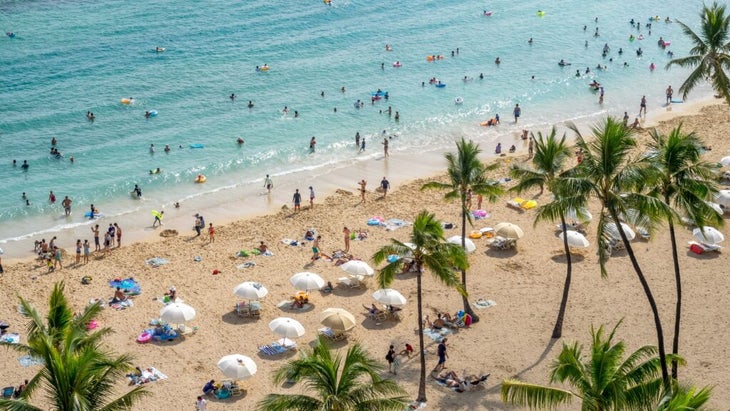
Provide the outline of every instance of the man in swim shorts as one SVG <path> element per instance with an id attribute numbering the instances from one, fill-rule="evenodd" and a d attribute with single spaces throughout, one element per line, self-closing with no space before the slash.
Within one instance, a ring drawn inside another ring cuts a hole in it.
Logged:
<path id="1" fill-rule="evenodd" d="M 312 186 L 309 186 L 310 202 L 310 208 L 313 208 L 313 201 L 315 197 L 315 193 Z"/>
<path id="2" fill-rule="evenodd" d="M 645 95 L 641 97 L 639 117 L 641 117 L 643 111 L 644 116 L 646 116 L 646 99 Z"/>
<path id="3" fill-rule="evenodd" d="M 67 216 L 71 214 L 71 206 L 72 200 L 67 196 L 66 195 L 64 199 L 62 202 L 62 206 L 64 207 L 65 215 Z"/>
<path id="4" fill-rule="evenodd" d="M 380 183 L 380 187 L 382 191 L 383 195 L 383 198 L 385 198 L 389 189 L 390 185 L 389 181 L 387 180 L 385 176 L 384 176 Z"/>
<path id="5" fill-rule="evenodd" d="M 670 84 L 666 90 L 666 103 L 669 104 L 671 103 L 673 93 L 674 92 Z"/>
<path id="6" fill-rule="evenodd" d="M 519 118 L 521 114 L 521 109 L 518 103 L 516 105 L 513 111 L 514 116 L 515 120 L 515 124 L 517 123 Z"/>
<path id="7" fill-rule="evenodd" d="M 301 195 L 298 189 L 296 189 L 294 195 L 293 194 L 294 211 L 300 211 Z"/>
<path id="8" fill-rule="evenodd" d="M 320 258 L 320 254 L 319 243 L 321 239 L 321 235 L 318 235 L 316 239 L 314 240 L 312 248 L 313 255 L 312 260 L 316 260 Z"/>

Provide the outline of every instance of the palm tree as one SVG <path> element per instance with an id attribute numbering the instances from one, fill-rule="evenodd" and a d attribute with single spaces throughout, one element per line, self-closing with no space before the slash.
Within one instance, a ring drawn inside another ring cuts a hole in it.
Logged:
<path id="1" fill-rule="evenodd" d="M 364 350 L 360 344 L 356 343 L 348 349 L 344 359 L 339 354 L 333 355 L 321 337 L 312 350 L 303 351 L 299 358 L 288 362 L 275 373 L 274 380 L 278 385 L 286 380 L 303 381 L 306 388 L 312 391 L 316 396 L 301 394 L 269 394 L 257 404 L 257 409 L 264 411 L 284 411 L 288 410 L 309 411 L 329 411 L 402 410 L 408 401 L 403 390 L 393 380 L 380 378 L 379 373 L 383 367 Z"/>
<path id="2" fill-rule="evenodd" d="M 583 346 L 575 342 L 570 345 L 564 343 L 561 351 L 551 366 L 550 383 L 568 384 L 572 389 L 532 384 L 513 379 L 503 380 L 501 392 L 503 402 L 533 409 L 558 409 L 575 399 L 580 400 L 584 411 L 629 410 L 647 409 L 647 404 L 656 404 L 661 396 L 662 390 L 659 360 L 656 347 L 650 346 L 641 347 L 624 359 L 625 345 L 622 341 L 613 344 L 613 338 L 620 321 L 606 339 L 602 325 L 596 332 L 591 326 L 592 343 L 589 354 L 583 355 Z"/>
<path id="3" fill-rule="evenodd" d="M 466 233 L 466 225 L 467 221 L 472 224 L 471 212 L 468 208 L 468 194 L 469 190 L 478 195 L 486 196 L 487 201 L 494 202 L 504 192 L 497 182 L 487 179 L 485 172 L 497 166 L 487 167 L 477 158 L 481 152 L 477 143 L 463 139 L 456 143 L 457 153 L 446 153 L 445 157 L 447 161 L 447 173 L 449 177 L 449 183 L 443 183 L 435 181 L 424 184 L 421 189 L 435 189 L 448 190 L 445 196 L 446 200 L 458 199 L 461 207 L 461 228 L 462 248 L 465 249 Z M 471 315 L 474 323 L 478 322 L 479 318 L 474 312 L 465 294 L 463 298 L 463 311 Z M 466 270 L 461 271 L 463 289 L 467 290 Z"/>
<path id="4" fill-rule="evenodd" d="M 703 80 L 708 80 L 716 92 L 730 104 L 730 80 L 726 71 L 730 66 L 730 16 L 725 15 L 726 5 L 719 5 L 715 1 L 711 7 L 703 5 L 701 16 L 700 32 L 696 33 L 684 23 L 678 21 L 685 35 L 690 39 L 694 46 L 690 51 L 688 56 L 671 60 L 667 65 L 667 69 L 674 65 L 694 68 L 679 90 L 684 98 Z"/>
<path id="5" fill-rule="evenodd" d="M 658 411 L 702 411 L 708 410 L 710 409 L 704 406 L 709 400 L 712 393 L 712 389 L 708 387 L 698 389 L 695 387 L 679 386 L 674 391 L 672 396 L 662 400 L 657 408 Z"/>
<path id="6" fill-rule="evenodd" d="M 717 163 L 709 163 L 701 160 L 703 142 L 693 133 L 683 133 L 680 124 L 667 135 L 661 135 L 655 128 L 651 133 L 652 141 L 649 146 L 650 150 L 648 157 L 656 173 L 650 193 L 665 203 L 668 207 L 664 216 L 669 228 L 677 294 L 676 301 L 672 354 L 678 354 L 682 298 L 682 285 L 675 231 L 675 222 L 681 223 L 681 214 L 687 215 L 696 225 L 701 227 L 708 224 L 722 225 L 724 221 L 706 202 L 717 190 L 715 171 L 718 167 Z M 677 379 L 677 364 L 673 360 L 671 372 L 673 379 Z"/>
<path id="7" fill-rule="evenodd" d="M 570 290 L 572 271 L 572 261 L 566 233 L 567 229 L 565 218 L 566 210 L 571 209 L 580 211 L 584 205 L 581 197 L 561 192 L 562 173 L 564 170 L 566 161 L 570 155 L 570 149 L 566 144 L 566 138 L 565 133 L 559 140 L 556 136 L 557 130 L 554 126 L 546 137 L 540 131 L 535 142 L 535 154 L 532 160 L 533 168 L 528 168 L 516 165 L 512 167 L 510 175 L 517 180 L 517 184 L 512 188 L 513 191 L 522 192 L 539 186 L 542 194 L 545 185 L 553 193 L 555 200 L 538 208 L 534 223 L 546 220 L 552 221 L 559 220 L 563 231 L 563 242 L 567 264 L 567 271 L 558 315 L 551 338 L 555 339 L 562 337 L 562 329 Z M 534 133 L 531 138 L 535 138 Z"/>
<path id="8" fill-rule="evenodd" d="M 444 242 L 443 227 L 433 214 L 424 210 L 417 215 L 413 224 L 410 240 L 411 247 L 395 239 L 391 239 L 391 243 L 378 249 L 372 257 L 373 262 L 378 265 L 385 261 L 391 254 L 401 257 L 381 268 L 376 279 L 381 288 L 387 288 L 393 281 L 396 275 L 403 272 L 407 259 L 411 259 L 416 269 L 417 293 L 417 313 L 419 342 L 420 372 L 419 391 L 417 401 L 426 402 L 426 382 L 423 331 L 422 286 L 422 276 L 424 268 L 429 270 L 436 278 L 447 286 L 455 288 L 464 296 L 465 293 L 454 270 L 465 270 L 469 267 L 464 249 L 457 245 Z"/>
<path id="9" fill-rule="evenodd" d="M 620 223 L 620 215 L 629 215 L 629 211 L 647 221 L 646 226 L 650 231 L 662 215 L 666 215 L 666 205 L 655 198 L 642 193 L 649 179 L 648 161 L 640 158 L 634 159 L 631 155 L 636 146 L 636 141 L 633 137 L 633 131 L 612 117 L 607 117 L 603 123 L 592 128 L 593 138 L 592 142 L 587 142 L 574 124 L 568 125 L 577 135 L 576 145 L 583 151 L 583 161 L 575 170 L 573 178 L 567 180 L 566 184 L 571 191 L 587 197 L 595 197 L 600 201 L 602 209 L 597 223 L 599 259 L 602 277 L 607 275 L 606 264 L 611 252 L 610 237 L 605 228 L 608 222 L 614 222 L 621 240 L 625 248 L 651 308 L 655 325 L 663 383 L 666 391 L 672 392 L 667 367 L 662 324 L 653 294 L 633 251 L 632 247 Z"/>
<path id="10" fill-rule="evenodd" d="M 29 401 L 40 388 L 44 391 L 53 408 L 60 411 L 128 410 L 148 392 L 142 387 L 136 387 L 118 398 L 110 399 L 115 390 L 115 384 L 131 369 L 132 358 L 127 355 L 117 356 L 103 348 L 101 342 L 102 338 L 112 332 L 110 328 L 103 328 L 93 332 L 87 331 L 86 325 L 99 314 L 101 307 L 97 304 L 89 305 L 79 314 L 74 314 L 64 294 L 64 282 L 55 284 L 49 299 L 49 312 L 44 320 L 34 306 L 24 299 L 20 297 L 20 305 L 24 314 L 29 320 L 27 327 L 28 337 L 28 344 L 2 344 L 8 347 L 44 361 L 43 367 L 31 380 L 18 400 L 0 400 L 0 409 L 14 411 L 39 411 L 43 409 L 32 405 Z"/>

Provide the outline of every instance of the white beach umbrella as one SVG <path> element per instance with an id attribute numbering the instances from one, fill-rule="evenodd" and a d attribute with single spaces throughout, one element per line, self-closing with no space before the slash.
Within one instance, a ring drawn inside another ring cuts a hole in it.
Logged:
<path id="1" fill-rule="evenodd" d="M 160 310 L 160 318 L 165 321 L 172 324 L 183 324 L 191 320 L 195 317 L 196 313 L 193 307 L 183 303 L 170 303 Z"/>
<path id="2" fill-rule="evenodd" d="M 498 236 L 508 239 L 519 239 L 523 237 L 524 233 L 522 229 L 518 226 L 514 224 L 507 222 L 503 222 L 498 224 L 494 227 L 495 233 Z"/>
<path id="3" fill-rule="evenodd" d="M 724 207 L 730 207 L 730 190 L 719 190 L 715 197 L 718 204 Z"/>
<path id="4" fill-rule="evenodd" d="M 235 295 L 244 299 L 252 300 L 256 300 L 264 297 L 268 294 L 268 290 L 261 284 L 257 282 L 248 281 L 240 284 L 233 288 L 233 292 Z"/>
<path id="5" fill-rule="evenodd" d="M 374 292 L 372 296 L 377 301 L 384 304 L 394 306 L 402 306 L 406 304 L 407 300 L 401 293 L 396 290 L 392 289 L 379 289 Z"/>
<path id="6" fill-rule="evenodd" d="M 347 273 L 353 276 L 370 276 L 374 275 L 374 271 L 366 262 L 359 260 L 351 260 L 341 265 L 340 264 L 340 268 Z"/>
<path id="7" fill-rule="evenodd" d="M 565 217 L 566 219 L 578 221 L 583 222 L 590 222 L 592 219 L 592 215 L 587 208 L 581 208 L 577 211 L 573 208 L 569 208 L 566 212 Z"/>
<path id="8" fill-rule="evenodd" d="M 720 161 L 720 165 L 721 164 L 724 166 L 730 166 L 730 156 L 725 156 L 727 157 L 723 157 Z"/>
<path id="9" fill-rule="evenodd" d="M 288 346 L 287 339 L 291 339 L 303 336 L 305 334 L 305 330 L 301 323 L 289 317 L 280 317 L 270 321 L 269 326 L 270 330 L 283 337 L 283 342 L 279 344 L 284 346 Z"/>
<path id="10" fill-rule="evenodd" d="M 720 205 L 716 203 L 708 201 L 705 201 L 706 204 L 710 207 L 717 213 L 720 215 L 724 215 L 724 211 Z"/>
<path id="11" fill-rule="evenodd" d="M 257 367 L 254 361 L 250 358 L 246 356 L 238 354 L 233 354 L 222 357 L 218 362 L 217 365 L 225 376 L 234 380 L 242 380 L 250 378 L 257 373 Z"/>
<path id="12" fill-rule="evenodd" d="M 693 234 L 694 238 L 703 243 L 710 244 L 716 244 L 724 241 L 724 235 L 719 231 L 713 227 L 709 226 L 705 226 L 705 227 L 693 229 Z"/>
<path id="13" fill-rule="evenodd" d="M 576 231 L 568 230 L 564 233 L 567 235 L 567 241 L 569 246 L 585 248 L 589 246 L 589 242 L 584 235 Z M 559 235 L 559 239 L 563 240 L 564 236 L 563 231 Z"/>
<path id="14" fill-rule="evenodd" d="M 467 253 L 471 253 L 475 251 L 477 247 L 475 246 L 474 242 L 469 239 L 465 239 L 465 248 Z M 447 242 L 461 246 L 462 237 L 460 236 L 453 236 L 449 238 L 448 237 Z"/>
<path id="15" fill-rule="evenodd" d="M 611 222 L 605 225 L 604 230 L 607 235 L 613 239 L 620 241 L 621 239 L 618 229 L 615 223 Z M 620 223 L 621 227 L 625 234 L 628 240 L 630 241 L 634 239 L 636 235 L 634 231 L 625 223 Z"/>
<path id="16" fill-rule="evenodd" d="M 347 311 L 341 308 L 328 308 L 320 313 L 320 323 L 336 331 L 347 331 L 355 327 L 356 323 L 355 317 Z"/>
<path id="17" fill-rule="evenodd" d="M 291 284 L 298 290 L 304 291 L 320 289 L 324 286 L 325 282 L 318 274 L 310 272 L 301 272 L 293 275 L 290 279 Z"/>

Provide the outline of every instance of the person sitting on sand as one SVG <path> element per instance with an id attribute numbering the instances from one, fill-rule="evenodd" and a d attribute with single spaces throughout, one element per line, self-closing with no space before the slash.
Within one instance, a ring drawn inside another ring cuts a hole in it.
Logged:
<path id="1" fill-rule="evenodd" d="M 168 289 L 170 290 L 163 295 L 167 297 L 168 297 L 170 302 L 175 302 L 176 298 L 176 288 L 173 286 L 172 286 Z"/>
<path id="2" fill-rule="evenodd" d="M 267 246 L 265 245 L 264 241 L 260 241 L 260 245 L 256 248 L 262 253 L 260 254 L 265 254 L 268 250 Z"/>
<path id="3" fill-rule="evenodd" d="M 411 344 L 407 343 L 405 343 L 405 349 L 404 349 L 398 354 L 401 355 L 406 355 L 410 358 L 411 356 L 414 352 L 413 346 Z"/>
<path id="4" fill-rule="evenodd" d="M 111 303 L 119 303 L 127 300 L 127 295 L 123 292 L 119 286 L 117 287 L 113 297 L 110 302 Z"/>
<path id="5" fill-rule="evenodd" d="M 314 241 L 315 239 L 314 231 L 312 230 L 307 230 L 304 236 L 304 239 L 308 241 Z"/>
<path id="6" fill-rule="evenodd" d="M 431 328 L 437 330 L 443 329 L 446 325 L 446 322 L 442 319 L 440 315 L 437 319 L 432 322 L 431 322 L 428 314 L 425 319 L 427 325 Z"/>
<path id="7" fill-rule="evenodd" d="M 370 315 L 374 316 L 382 312 L 379 308 L 378 309 L 374 303 L 371 306 L 371 307 L 364 306 L 368 311 Z"/>
<path id="8" fill-rule="evenodd" d="M 202 390 L 205 395 L 210 395 L 215 393 L 216 389 L 215 380 L 212 379 L 205 384 Z"/>
<path id="9" fill-rule="evenodd" d="M 639 119 L 638 116 L 630 127 L 632 129 L 640 130 L 643 128 L 641 128 Z"/>
<path id="10" fill-rule="evenodd" d="M 515 153 L 516 149 L 516 146 L 515 145 L 511 145 L 511 147 L 509 149 L 509 153 Z"/>
<path id="11" fill-rule="evenodd" d="M 143 372 L 141 368 L 139 366 L 135 367 L 135 371 L 129 374 L 127 374 L 127 376 L 130 380 L 130 385 L 138 385 L 138 384 L 141 380 L 143 376 Z"/>

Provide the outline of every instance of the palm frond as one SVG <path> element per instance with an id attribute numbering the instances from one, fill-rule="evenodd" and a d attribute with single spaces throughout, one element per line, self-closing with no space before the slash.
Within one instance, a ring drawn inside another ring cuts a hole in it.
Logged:
<path id="1" fill-rule="evenodd" d="M 502 382 L 501 394 L 503 402 L 532 409 L 547 410 L 558 410 L 561 406 L 570 404 L 572 400 L 576 395 L 570 391 L 562 389 L 526 383 L 518 380 L 509 379 Z"/>

